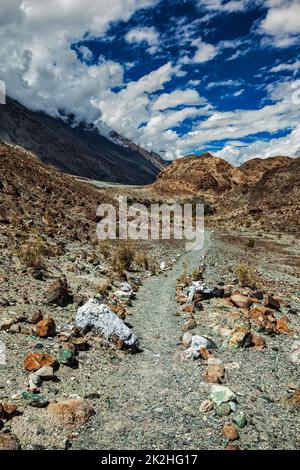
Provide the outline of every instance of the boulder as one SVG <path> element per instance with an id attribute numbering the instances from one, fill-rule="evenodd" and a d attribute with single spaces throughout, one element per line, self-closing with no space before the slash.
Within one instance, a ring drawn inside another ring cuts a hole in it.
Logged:
<path id="1" fill-rule="evenodd" d="M 139 345 L 138 339 L 134 334 L 117 315 L 113 312 L 104 304 L 99 304 L 97 300 L 91 298 L 88 302 L 78 309 L 75 321 L 75 326 L 80 329 L 85 331 L 92 330 L 93 332 L 102 336 L 108 341 L 112 341 L 113 337 L 118 337 L 123 342 L 126 347 L 137 349 Z"/>
<path id="2" fill-rule="evenodd" d="M 22 448 L 21 447 L 17 439 L 11 434 L 1 432 L 0 435 L 0 450 L 5 450 L 12 451 L 19 450 Z"/>
<path id="3" fill-rule="evenodd" d="M 238 439 L 239 437 L 239 436 L 234 426 L 229 424 L 225 424 L 223 428 L 223 437 L 229 441 L 233 441 Z"/>
<path id="4" fill-rule="evenodd" d="M 230 298 L 233 304 L 238 307 L 241 308 L 249 308 L 252 304 L 252 300 L 248 297 L 242 294 L 232 294 Z"/>
<path id="5" fill-rule="evenodd" d="M 206 370 L 202 376 L 204 382 L 208 383 L 212 383 L 219 384 L 225 376 L 225 371 L 224 366 L 220 365 L 209 365 Z"/>
<path id="6" fill-rule="evenodd" d="M 267 296 L 267 297 L 264 304 L 265 307 L 277 310 L 280 310 L 280 305 L 279 301 L 275 299 L 275 298 L 271 296 Z"/>
<path id="7" fill-rule="evenodd" d="M 56 280 L 50 284 L 45 293 L 45 302 L 49 304 L 52 304 L 60 306 L 65 306 L 69 303 L 72 302 L 72 297 L 69 293 L 68 285 L 66 280 L 65 278 L 61 278 Z"/>
<path id="8" fill-rule="evenodd" d="M 210 393 L 210 397 L 213 402 L 217 405 L 221 405 L 222 403 L 226 403 L 231 401 L 235 401 L 236 397 L 235 393 L 230 390 L 230 388 L 222 385 L 212 385 L 211 388 Z"/>
<path id="9" fill-rule="evenodd" d="M 36 331 L 35 329 L 37 336 L 38 336 L 42 338 L 53 337 L 56 335 L 56 326 L 55 322 L 52 317 L 47 317 L 40 321 L 36 324 Z"/>
<path id="10" fill-rule="evenodd" d="M 26 371 L 30 372 L 34 372 L 44 366 L 53 366 L 55 362 L 53 358 L 49 353 L 45 352 L 31 352 L 29 353 L 28 353 L 23 362 L 23 366 Z"/>
<path id="11" fill-rule="evenodd" d="M 50 419 L 55 421 L 63 426 L 70 427 L 78 427 L 84 425 L 90 418 L 94 413 L 93 409 L 86 400 L 82 399 L 70 399 L 68 400 L 61 400 L 50 404 L 47 411 Z"/>

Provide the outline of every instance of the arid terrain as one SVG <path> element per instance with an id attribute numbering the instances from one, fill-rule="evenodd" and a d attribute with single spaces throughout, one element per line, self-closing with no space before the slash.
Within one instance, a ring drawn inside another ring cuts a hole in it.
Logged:
<path id="1" fill-rule="evenodd" d="M 299 159 L 277 157 L 266 165 L 264 161 L 235 168 L 214 156 L 192 157 L 175 162 L 162 172 L 154 185 L 139 188 L 111 186 L 98 188 L 87 180 L 81 181 L 42 163 L 32 154 L 18 147 L 0 144 L 0 286 L 0 360 L 0 448 L 11 449 L 299 449 L 300 363 L 300 307 L 299 286 L 300 264 L 299 216 Z M 206 209 L 205 244 L 201 250 L 186 252 L 182 241 L 100 242 L 96 236 L 96 207 L 101 203 L 114 203 L 118 194 L 127 194 L 130 201 L 147 203 L 174 200 L 204 201 Z M 96 321 L 103 316 L 103 306 L 111 311 L 109 332 Z M 88 325 L 82 323 L 90 315 Z"/>

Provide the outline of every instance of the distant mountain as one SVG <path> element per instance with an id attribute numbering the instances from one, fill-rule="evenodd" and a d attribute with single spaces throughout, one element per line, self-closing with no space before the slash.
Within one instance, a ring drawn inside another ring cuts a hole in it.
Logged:
<path id="1" fill-rule="evenodd" d="M 199 156 L 188 156 L 174 161 L 165 169 L 160 173 L 155 186 L 162 189 L 182 192 L 222 194 L 226 191 L 241 191 L 245 189 L 246 177 L 242 171 L 220 158 L 214 156 L 209 153 L 205 153 Z"/>
<path id="2" fill-rule="evenodd" d="M 190 196 L 203 196 L 204 204 L 214 209 L 215 215 L 210 218 L 210 223 L 217 227 L 236 228 L 240 226 L 283 230 L 298 234 L 300 230 L 300 158 L 292 158 L 288 157 L 256 158 L 245 163 L 240 167 L 235 167 L 220 158 L 214 156 L 208 153 L 198 156 L 189 156 L 176 160 L 160 173 L 156 182 L 151 186 L 163 194 L 181 197 Z"/>
<path id="3" fill-rule="evenodd" d="M 31 111 L 8 97 L 7 104 L 0 106 L 0 139 L 6 142 L 19 145 L 30 151 L 34 152 L 44 163 L 50 164 L 64 172 L 75 175 L 97 180 L 139 185 L 153 183 L 160 171 L 165 167 L 165 163 L 159 155 L 145 150 L 113 132 L 109 138 L 100 135 L 96 127 L 83 124 L 75 127 L 42 113 Z"/>
<path id="4" fill-rule="evenodd" d="M 248 183 L 252 185 L 259 181 L 264 173 L 268 170 L 271 170 L 272 168 L 281 167 L 287 165 L 293 161 L 294 159 L 290 157 L 284 156 L 275 156 L 277 157 L 261 158 L 256 158 L 249 160 L 241 165 L 239 168 L 247 177 Z"/>

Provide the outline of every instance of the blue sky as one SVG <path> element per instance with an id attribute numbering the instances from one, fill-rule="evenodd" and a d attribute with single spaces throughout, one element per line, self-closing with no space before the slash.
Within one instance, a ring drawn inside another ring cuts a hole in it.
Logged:
<path id="1" fill-rule="evenodd" d="M 101 132 L 108 134 L 111 129 L 147 148 L 159 152 L 166 158 L 170 159 L 193 153 L 212 152 L 236 164 L 257 156 L 264 157 L 281 154 L 294 156 L 300 154 L 299 106 L 300 102 L 300 0 L 110 0 L 92 0 L 80 1 L 54 0 L 42 2 L 35 0 L 0 0 L 3 16 L 0 25 L 0 36 L 10 33 L 10 40 L 2 42 L 4 49 L 0 53 L 0 77 L 7 82 L 8 93 L 33 109 L 42 110 L 56 116 L 72 113 L 77 121 L 85 120 L 96 124 Z"/>

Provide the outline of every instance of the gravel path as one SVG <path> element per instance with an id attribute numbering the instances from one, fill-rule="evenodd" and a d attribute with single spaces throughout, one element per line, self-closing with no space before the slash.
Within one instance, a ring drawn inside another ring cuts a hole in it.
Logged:
<path id="1" fill-rule="evenodd" d="M 73 448 L 124 449 L 200 449 L 207 446 L 207 436 L 200 432 L 203 427 L 203 417 L 199 411 L 201 400 L 199 393 L 199 385 L 201 388 L 200 372 L 195 363 L 188 361 L 183 362 L 176 357 L 181 336 L 180 320 L 176 313 L 178 309 L 175 298 L 176 279 L 182 271 L 184 262 L 188 262 L 191 270 L 199 265 L 201 251 L 192 251 L 181 256 L 176 266 L 166 274 L 148 279 L 138 292 L 130 322 L 141 343 L 142 352 L 133 356 L 127 356 L 114 370 L 108 369 L 101 380 L 106 382 L 105 392 L 110 402 L 94 417 L 91 434 L 88 429 L 81 434 Z"/>

